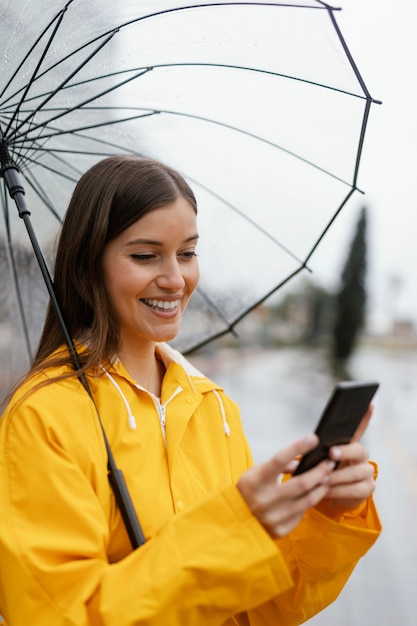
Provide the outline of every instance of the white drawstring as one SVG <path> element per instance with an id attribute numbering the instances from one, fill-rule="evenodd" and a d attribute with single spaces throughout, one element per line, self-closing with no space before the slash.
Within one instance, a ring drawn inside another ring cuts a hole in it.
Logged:
<path id="1" fill-rule="evenodd" d="M 223 425 L 224 432 L 227 437 L 230 437 L 231 433 L 231 431 L 229 425 L 227 421 L 225 412 L 222 400 L 221 399 L 220 395 L 216 390 L 212 390 L 217 399 L 219 404 L 222 417 Z"/>
<path id="2" fill-rule="evenodd" d="M 111 382 L 118 392 L 124 403 L 128 416 L 129 429 L 136 430 L 137 425 L 136 420 L 131 411 L 130 406 L 122 390 L 119 385 L 104 367 L 100 365 L 102 370 Z M 182 387 L 178 387 L 169 399 L 162 405 L 157 397 L 152 394 L 150 394 L 153 398 L 159 415 L 164 436 L 165 436 L 165 408 L 170 401 L 179 393 L 182 391 Z M 224 432 L 227 437 L 231 437 L 231 430 L 226 418 L 226 415 L 223 403 L 219 393 L 215 389 L 213 392 L 218 401 L 221 414 Z M 162 417 L 160 412 L 159 408 L 162 408 Z M 140 385 L 136 385 L 139 389 Z"/>
<path id="3" fill-rule="evenodd" d="M 123 392 L 118 384 L 102 365 L 100 366 L 103 371 L 118 391 L 125 405 L 128 415 L 129 428 L 132 430 L 136 430 L 136 422 L 135 418 L 132 413 L 130 406 Z"/>

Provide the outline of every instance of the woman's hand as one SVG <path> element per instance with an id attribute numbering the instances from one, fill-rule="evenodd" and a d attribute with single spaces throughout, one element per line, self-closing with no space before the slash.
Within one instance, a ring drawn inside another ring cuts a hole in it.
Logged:
<path id="1" fill-rule="evenodd" d="M 331 473 L 328 485 L 329 489 L 324 500 L 316 507 L 323 512 L 330 514 L 355 509 L 371 495 L 375 489 L 374 468 L 368 461 L 369 456 L 367 450 L 359 441 L 366 429 L 372 416 L 373 407 L 370 406 L 355 434 L 350 444 L 331 447 L 328 456 L 338 464 L 337 469 Z"/>
<path id="2" fill-rule="evenodd" d="M 314 468 L 285 482 L 281 482 L 280 478 L 283 473 L 294 471 L 296 464 L 295 457 L 306 453 L 318 445 L 318 439 L 316 435 L 311 434 L 301 439 L 274 455 L 269 461 L 255 466 L 250 469 L 239 479 L 237 486 L 252 513 L 264 527 L 272 538 L 279 538 L 286 535 L 297 526 L 308 509 L 315 506 L 328 494 L 329 490 L 331 471 L 335 466 L 335 462 L 330 460 L 323 461 Z"/>

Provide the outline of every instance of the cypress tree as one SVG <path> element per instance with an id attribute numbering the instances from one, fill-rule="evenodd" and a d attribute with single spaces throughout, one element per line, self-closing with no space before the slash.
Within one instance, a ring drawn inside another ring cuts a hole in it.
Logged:
<path id="1" fill-rule="evenodd" d="M 336 296 L 333 352 L 336 360 L 345 361 L 351 354 L 365 318 L 366 298 L 367 244 L 366 240 L 367 232 L 367 210 L 364 206 L 360 213 L 355 232 L 341 277 L 341 287 Z"/>

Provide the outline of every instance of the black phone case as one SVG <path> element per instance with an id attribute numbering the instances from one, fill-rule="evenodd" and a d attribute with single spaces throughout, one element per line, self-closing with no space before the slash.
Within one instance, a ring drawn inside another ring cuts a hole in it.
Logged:
<path id="1" fill-rule="evenodd" d="M 377 382 L 349 382 L 338 383 L 335 387 L 331 396 L 325 408 L 315 431 L 320 440 L 318 446 L 302 457 L 298 466 L 293 475 L 301 474 L 328 457 L 329 448 L 334 445 L 349 443 L 361 421 L 379 385 Z"/>

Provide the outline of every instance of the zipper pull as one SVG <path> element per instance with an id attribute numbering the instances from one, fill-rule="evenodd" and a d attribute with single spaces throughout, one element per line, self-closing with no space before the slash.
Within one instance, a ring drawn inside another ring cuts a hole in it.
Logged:
<path id="1" fill-rule="evenodd" d="M 158 408 L 160 423 L 164 438 L 166 441 L 166 417 L 165 406 L 161 404 L 160 404 Z"/>

